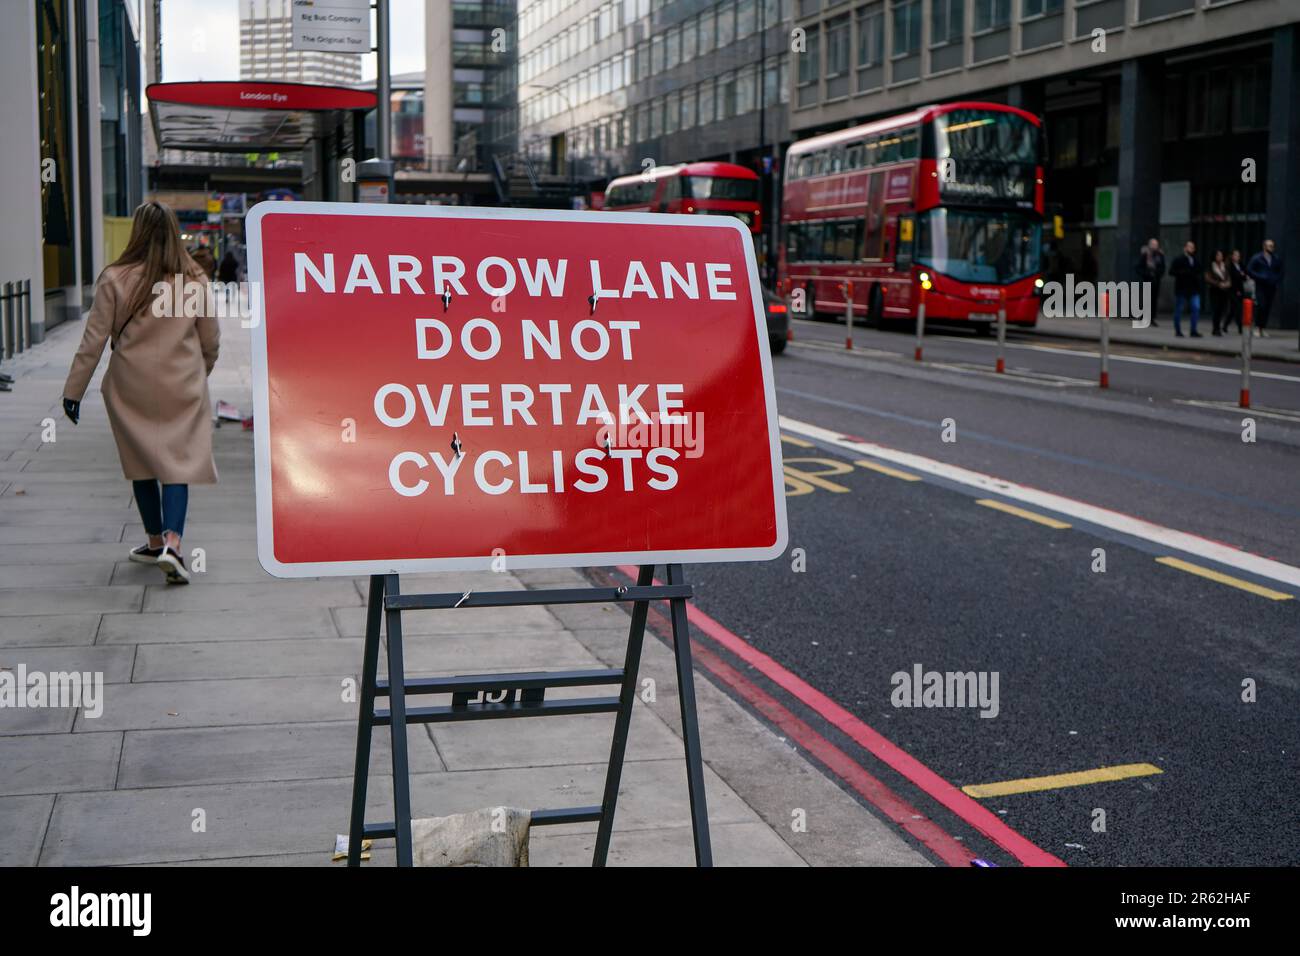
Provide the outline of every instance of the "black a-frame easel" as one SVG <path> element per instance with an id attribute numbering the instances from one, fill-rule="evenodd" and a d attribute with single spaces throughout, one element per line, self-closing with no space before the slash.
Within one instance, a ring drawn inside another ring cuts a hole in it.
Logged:
<path id="1" fill-rule="evenodd" d="M 686 604 L 692 593 L 680 565 L 667 565 L 667 585 L 654 585 L 654 566 L 640 566 L 636 586 L 401 595 L 398 574 L 372 575 L 370 579 L 347 865 L 359 866 L 363 839 L 395 838 L 397 865 L 412 866 L 411 821 L 407 729 L 408 724 L 601 713 L 616 713 L 603 799 L 600 805 L 532 811 L 532 826 L 598 822 L 593 861 L 596 867 L 606 863 L 637 684 L 649 603 L 659 599 L 669 601 L 695 855 L 698 866 L 712 866 Z M 631 623 L 624 666 L 620 668 L 406 679 L 403 662 L 402 613 L 406 611 L 608 602 L 632 603 Z M 372 732 L 377 725 L 390 727 L 393 780 L 393 821 L 367 824 L 365 816 Z M 619 686 L 618 696 L 546 699 L 549 687 L 610 687 Z M 408 695 L 450 695 L 450 703 L 436 706 L 407 706 Z M 386 634 L 388 679 L 377 678 L 381 620 Z M 375 709 L 376 697 L 388 697 L 388 709 Z"/>

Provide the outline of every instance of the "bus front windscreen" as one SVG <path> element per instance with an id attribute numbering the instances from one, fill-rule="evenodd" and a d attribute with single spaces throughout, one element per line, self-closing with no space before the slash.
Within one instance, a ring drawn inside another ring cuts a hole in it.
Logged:
<path id="1" fill-rule="evenodd" d="M 986 213 L 939 208 L 931 210 L 920 217 L 916 260 L 940 274 L 965 282 L 1009 283 L 1039 273 L 1040 267 L 1041 223 L 1033 219 L 1012 214 Z"/>
<path id="2" fill-rule="evenodd" d="M 701 200 L 731 200 L 753 202 L 758 200 L 759 180 L 708 176 L 687 176 L 685 180 L 685 195 L 690 198 Z"/>
<path id="3" fill-rule="evenodd" d="M 933 121 L 935 140 L 936 158 L 943 159 L 996 161 L 1002 163 L 1017 163 L 1036 164 L 1038 160 L 1039 131 L 1037 126 L 1019 114 L 984 110 L 958 109 L 935 117 Z"/>

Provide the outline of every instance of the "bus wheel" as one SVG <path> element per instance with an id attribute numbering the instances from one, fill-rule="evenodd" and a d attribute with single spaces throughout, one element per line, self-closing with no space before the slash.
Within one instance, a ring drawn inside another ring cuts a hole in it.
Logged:
<path id="1" fill-rule="evenodd" d="M 866 323 L 870 328 L 882 329 L 886 326 L 883 316 L 883 298 L 879 286 L 873 286 L 869 294 L 866 317 Z"/>
<path id="2" fill-rule="evenodd" d="M 976 326 L 977 335 L 982 338 L 987 338 L 992 334 L 993 324 L 988 322 L 979 322 Z"/>

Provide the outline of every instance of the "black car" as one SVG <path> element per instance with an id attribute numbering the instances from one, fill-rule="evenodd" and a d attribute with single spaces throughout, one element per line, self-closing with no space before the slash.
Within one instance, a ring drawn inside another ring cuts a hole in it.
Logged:
<path id="1" fill-rule="evenodd" d="M 790 328 L 788 307 L 784 300 L 764 286 L 762 290 L 767 323 L 771 353 L 775 355 L 783 352 L 786 347 L 788 333 Z"/>

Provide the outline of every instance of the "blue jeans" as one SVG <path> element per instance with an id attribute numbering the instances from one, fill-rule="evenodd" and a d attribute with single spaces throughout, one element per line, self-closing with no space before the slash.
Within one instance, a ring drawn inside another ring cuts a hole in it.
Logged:
<path id="1" fill-rule="evenodd" d="M 161 535 L 165 530 L 174 532 L 178 537 L 183 535 L 188 499 L 188 486 L 184 484 L 161 484 L 155 479 L 133 481 L 134 495 L 146 533 L 153 536 Z"/>
<path id="2" fill-rule="evenodd" d="M 1173 320 L 1176 333 L 1181 334 L 1181 326 L 1180 322 L 1182 310 L 1185 303 L 1190 306 L 1191 328 L 1192 334 L 1197 334 L 1197 327 L 1200 310 L 1200 298 L 1199 294 L 1186 295 L 1182 294 L 1176 294 L 1173 316 Z"/>

